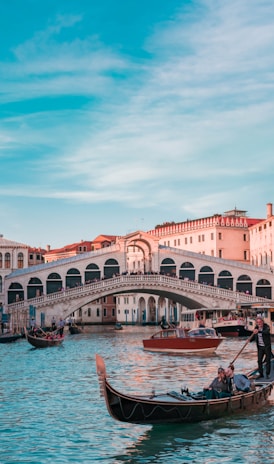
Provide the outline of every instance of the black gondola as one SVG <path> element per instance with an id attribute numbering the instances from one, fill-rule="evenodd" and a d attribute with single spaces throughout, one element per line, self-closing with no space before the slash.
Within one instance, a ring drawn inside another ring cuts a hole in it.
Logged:
<path id="1" fill-rule="evenodd" d="M 70 334 L 79 334 L 83 332 L 83 329 L 75 324 L 71 324 L 69 327 L 69 330 Z"/>
<path id="2" fill-rule="evenodd" d="M 25 328 L 25 335 L 27 340 L 33 347 L 38 348 L 45 348 L 54 346 L 58 346 L 62 343 L 64 339 L 64 335 L 60 336 L 56 332 L 46 333 L 41 329 L 37 329 L 35 333 L 35 335 L 29 331 Z"/>
<path id="3" fill-rule="evenodd" d="M 8 333 L 1 334 L 0 337 L 0 343 L 4 344 L 5 343 L 11 343 L 23 338 L 23 334 L 21 333 L 16 333 L 6 332 Z"/>
<path id="4" fill-rule="evenodd" d="M 104 361 L 99 355 L 96 355 L 96 362 L 97 372 L 102 390 L 109 413 L 114 419 L 124 422 L 140 424 L 191 423 L 215 419 L 231 415 L 237 413 L 242 413 L 260 410 L 265 405 L 266 405 L 274 383 L 274 359 L 271 368 L 272 376 L 264 381 L 256 380 L 257 371 L 248 373 L 249 378 L 254 378 L 254 388 L 250 392 L 237 394 L 230 397 L 209 400 L 197 394 L 171 392 L 138 396 L 125 394 L 119 392 L 111 386 L 106 378 L 106 369 Z"/>

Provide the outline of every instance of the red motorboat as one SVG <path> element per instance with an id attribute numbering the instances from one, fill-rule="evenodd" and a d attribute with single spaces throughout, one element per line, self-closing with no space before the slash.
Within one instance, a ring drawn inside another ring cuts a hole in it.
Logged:
<path id="1" fill-rule="evenodd" d="M 173 328 L 162 330 L 157 332 L 148 339 L 143 339 L 143 344 L 144 350 L 155 352 L 180 355 L 191 354 L 210 354 L 214 353 L 223 340 L 223 337 L 218 336 L 215 330 L 216 329 L 199 327 L 194 329 L 188 330 L 181 328 Z"/>

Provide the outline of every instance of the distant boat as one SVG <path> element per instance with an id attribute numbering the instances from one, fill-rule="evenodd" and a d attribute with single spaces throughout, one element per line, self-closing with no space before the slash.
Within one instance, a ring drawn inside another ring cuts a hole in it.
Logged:
<path id="1" fill-rule="evenodd" d="M 185 328 L 190 329 L 201 326 L 214 328 L 219 335 L 227 337 L 240 337 L 249 335 L 246 327 L 247 323 L 247 317 L 243 311 L 235 309 L 211 308 L 202 308 L 198 310 L 183 310 L 181 314 L 181 325 Z"/>
<path id="2" fill-rule="evenodd" d="M 222 336 L 229 337 L 239 337 L 246 336 L 248 335 L 248 331 L 246 329 L 246 321 L 244 318 L 235 316 L 231 316 L 231 317 L 224 318 L 222 317 L 217 320 L 213 325 L 213 326 L 219 335 L 220 333 Z"/>
<path id="3" fill-rule="evenodd" d="M 123 328 L 122 324 L 119 322 L 117 322 L 114 327 L 115 330 L 122 330 Z"/>
<path id="4" fill-rule="evenodd" d="M 223 340 L 223 338 L 217 335 L 215 330 L 212 328 L 198 328 L 187 331 L 182 328 L 171 328 L 169 329 L 165 329 L 157 332 L 148 339 L 143 339 L 143 344 L 144 350 L 162 353 L 177 354 L 199 354 L 201 353 L 210 354 L 214 353 Z"/>
<path id="5" fill-rule="evenodd" d="M 18 339 L 22 339 L 23 337 L 24 336 L 20 333 L 16 333 L 6 332 L 8 333 L 1 334 L 0 337 L 0 343 L 9 343 L 17 341 Z"/>
<path id="6" fill-rule="evenodd" d="M 83 333 L 83 329 L 75 324 L 71 324 L 69 327 L 69 330 L 70 334 L 78 334 Z"/>
<path id="7" fill-rule="evenodd" d="M 59 346 L 63 341 L 64 340 L 64 336 L 60 336 L 60 335 L 53 332 L 49 332 L 48 334 L 38 329 L 36 335 L 31 334 L 26 328 L 25 330 L 25 335 L 27 340 L 33 347 L 38 348 L 43 348 L 55 346 Z"/>

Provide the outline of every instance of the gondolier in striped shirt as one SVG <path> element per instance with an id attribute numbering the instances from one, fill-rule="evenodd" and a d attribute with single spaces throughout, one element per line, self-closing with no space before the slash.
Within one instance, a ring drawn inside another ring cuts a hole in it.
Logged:
<path id="1" fill-rule="evenodd" d="M 251 339 L 251 341 L 255 340 L 257 345 L 258 359 L 258 368 L 261 378 L 265 377 L 264 376 L 263 365 L 264 360 L 266 364 L 266 378 L 269 378 L 270 374 L 271 366 L 271 340 L 270 329 L 269 325 L 265 323 L 262 317 L 258 316 L 256 319 L 256 326 L 253 332 L 253 336 Z"/>

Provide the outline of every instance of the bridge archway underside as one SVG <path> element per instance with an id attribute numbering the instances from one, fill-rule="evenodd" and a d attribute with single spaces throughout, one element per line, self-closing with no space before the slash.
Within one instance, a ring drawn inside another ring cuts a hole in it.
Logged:
<path id="1" fill-rule="evenodd" d="M 82 306 L 90 303 L 109 295 L 115 295 L 129 293 L 142 293 L 156 295 L 175 301 L 190 309 L 199 309 L 203 307 L 212 307 L 235 308 L 236 303 L 262 302 L 266 299 L 216 287 L 212 287 L 194 282 L 186 281 L 175 278 L 162 275 L 129 275 L 111 278 L 71 289 L 46 295 L 12 304 L 8 306 L 10 312 L 16 309 L 27 310 L 31 304 L 39 311 L 44 311 L 55 312 L 59 309 L 60 313 L 65 312 L 65 315 L 72 313 Z"/>

